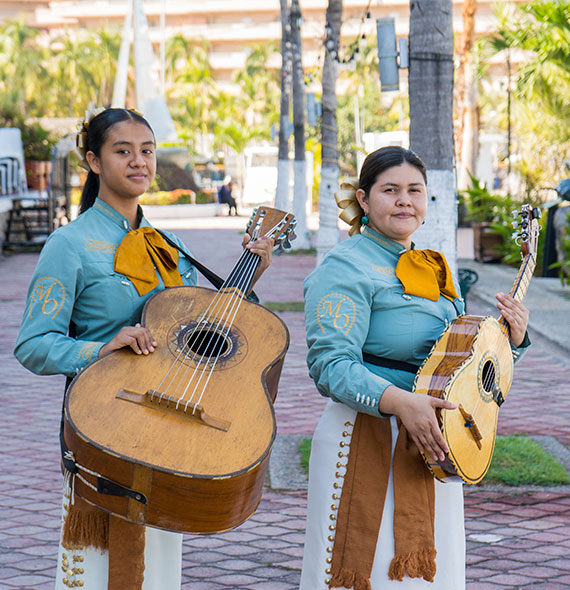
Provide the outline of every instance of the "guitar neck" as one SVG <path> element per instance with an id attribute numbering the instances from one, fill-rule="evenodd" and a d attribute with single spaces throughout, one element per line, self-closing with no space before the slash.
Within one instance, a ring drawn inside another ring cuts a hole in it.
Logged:
<path id="1" fill-rule="evenodd" d="M 534 271 L 536 266 L 536 262 L 535 258 L 531 253 L 524 257 L 524 258 L 516 278 L 509 294 L 517 301 L 522 302 L 526 294 Z M 501 316 L 499 322 L 505 331 L 508 337 L 509 334 L 509 326 L 505 319 Z"/>
<path id="2" fill-rule="evenodd" d="M 234 289 L 239 291 L 243 297 L 247 296 L 252 286 L 255 274 L 260 262 L 260 257 L 245 248 L 238 261 L 230 273 L 228 277 L 222 286 L 222 289 Z"/>

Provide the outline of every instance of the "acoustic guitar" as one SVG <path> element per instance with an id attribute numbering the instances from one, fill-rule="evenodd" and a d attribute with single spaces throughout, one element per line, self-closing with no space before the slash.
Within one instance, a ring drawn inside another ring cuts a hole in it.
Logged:
<path id="1" fill-rule="evenodd" d="M 449 447 L 449 451 L 442 462 L 424 453 L 425 462 L 436 478 L 442 481 L 463 481 L 469 484 L 475 484 L 483 478 L 489 469 L 494 449 L 499 409 L 503 403 L 511 387 L 513 376 L 513 357 L 509 339 L 509 326 L 503 318 L 464 315 L 458 317 L 449 325 L 435 344 L 416 375 L 413 391 L 444 399 L 458 405 L 456 410 L 437 410 L 441 431 Z M 515 227 L 520 227 L 520 232 L 514 234 L 520 241 L 522 253 L 522 263 L 509 295 L 519 301 L 523 300 L 536 265 L 536 245 L 538 240 L 540 211 L 524 204 L 519 212 L 520 222 L 514 222 Z"/>
<path id="2" fill-rule="evenodd" d="M 252 515 L 259 503 L 276 429 L 273 404 L 289 339 L 287 327 L 279 317 L 261 305 L 246 299 L 260 258 L 246 249 L 219 291 L 201 287 L 172 287 L 155 294 L 145 305 L 140 324 L 148 327 L 159 346 L 148 356 L 134 354 L 130 349 L 119 349 L 95 361 L 76 377 L 65 394 L 63 435 L 69 458 L 76 462 L 73 485 L 76 493 L 88 502 L 133 523 L 186 533 L 212 533 L 234 528 Z M 274 238 L 277 247 L 289 247 L 295 223 L 293 215 L 263 206 L 255 211 L 246 229 L 253 240 L 265 235 Z"/>

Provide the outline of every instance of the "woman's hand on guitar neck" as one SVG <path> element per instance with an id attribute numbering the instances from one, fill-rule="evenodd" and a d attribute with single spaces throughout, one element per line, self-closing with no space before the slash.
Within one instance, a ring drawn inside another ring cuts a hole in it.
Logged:
<path id="1" fill-rule="evenodd" d="M 266 269 L 270 266 L 272 259 L 272 254 L 275 243 L 273 239 L 266 236 L 262 236 L 251 243 L 251 236 L 246 233 L 243 240 L 242 245 L 245 248 L 256 254 L 260 257 L 260 261 L 252 282 L 252 287 Z"/>
<path id="2" fill-rule="evenodd" d="M 448 446 L 441 432 L 435 410 L 441 408 L 454 410 L 457 406 L 451 402 L 423 394 L 416 394 L 391 385 L 384 390 L 381 398 L 379 408 L 382 413 L 398 415 L 420 453 L 429 453 L 435 458 L 443 461 L 449 450 Z"/>
<path id="3" fill-rule="evenodd" d="M 523 342 L 527 329 L 529 318 L 529 311 L 521 302 L 517 301 L 509 295 L 503 293 L 499 293 L 495 296 L 498 302 L 497 306 L 502 316 L 509 325 L 510 333 L 510 341 L 513 346 L 518 347 Z"/>
<path id="4" fill-rule="evenodd" d="M 142 354 L 146 355 L 153 352 L 157 343 L 152 336 L 149 329 L 144 327 L 138 323 L 134 326 L 125 326 L 107 343 L 99 351 L 99 357 L 118 349 L 126 347 L 130 347 L 136 354 Z"/>

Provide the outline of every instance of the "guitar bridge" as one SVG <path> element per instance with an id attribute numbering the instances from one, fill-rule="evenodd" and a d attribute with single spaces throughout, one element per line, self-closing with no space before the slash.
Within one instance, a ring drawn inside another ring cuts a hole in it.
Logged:
<path id="1" fill-rule="evenodd" d="M 482 440 L 482 436 L 478 427 L 472 415 L 465 410 L 461 404 L 460 404 L 458 408 L 462 416 L 465 421 L 464 426 L 468 428 L 473 438 L 479 449 L 481 449 L 482 445 L 480 441 Z"/>
<path id="2" fill-rule="evenodd" d="M 183 417 L 192 421 L 197 422 L 209 427 L 225 431 L 229 429 L 231 422 L 208 414 L 200 404 L 180 402 L 155 390 L 149 390 L 143 394 L 132 390 L 121 388 L 117 394 L 116 397 L 148 408 Z"/>

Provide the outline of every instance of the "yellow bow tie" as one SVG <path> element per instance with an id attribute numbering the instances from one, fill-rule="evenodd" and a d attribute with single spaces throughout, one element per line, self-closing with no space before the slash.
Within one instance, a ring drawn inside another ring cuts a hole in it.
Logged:
<path id="1" fill-rule="evenodd" d="M 158 273 L 162 279 L 165 287 L 184 285 L 177 269 L 178 261 L 178 251 L 167 244 L 159 233 L 151 227 L 143 227 L 135 230 L 128 232 L 117 248 L 114 261 L 114 270 L 128 277 L 133 283 L 140 296 L 144 295 L 159 285 Z"/>
<path id="2" fill-rule="evenodd" d="M 403 285 L 405 293 L 429 299 L 436 302 L 439 298 L 440 294 L 451 300 L 458 297 L 452 279 L 450 270 L 443 254 L 433 250 L 409 250 L 401 255 L 396 267 L 396 275 Z"/>

